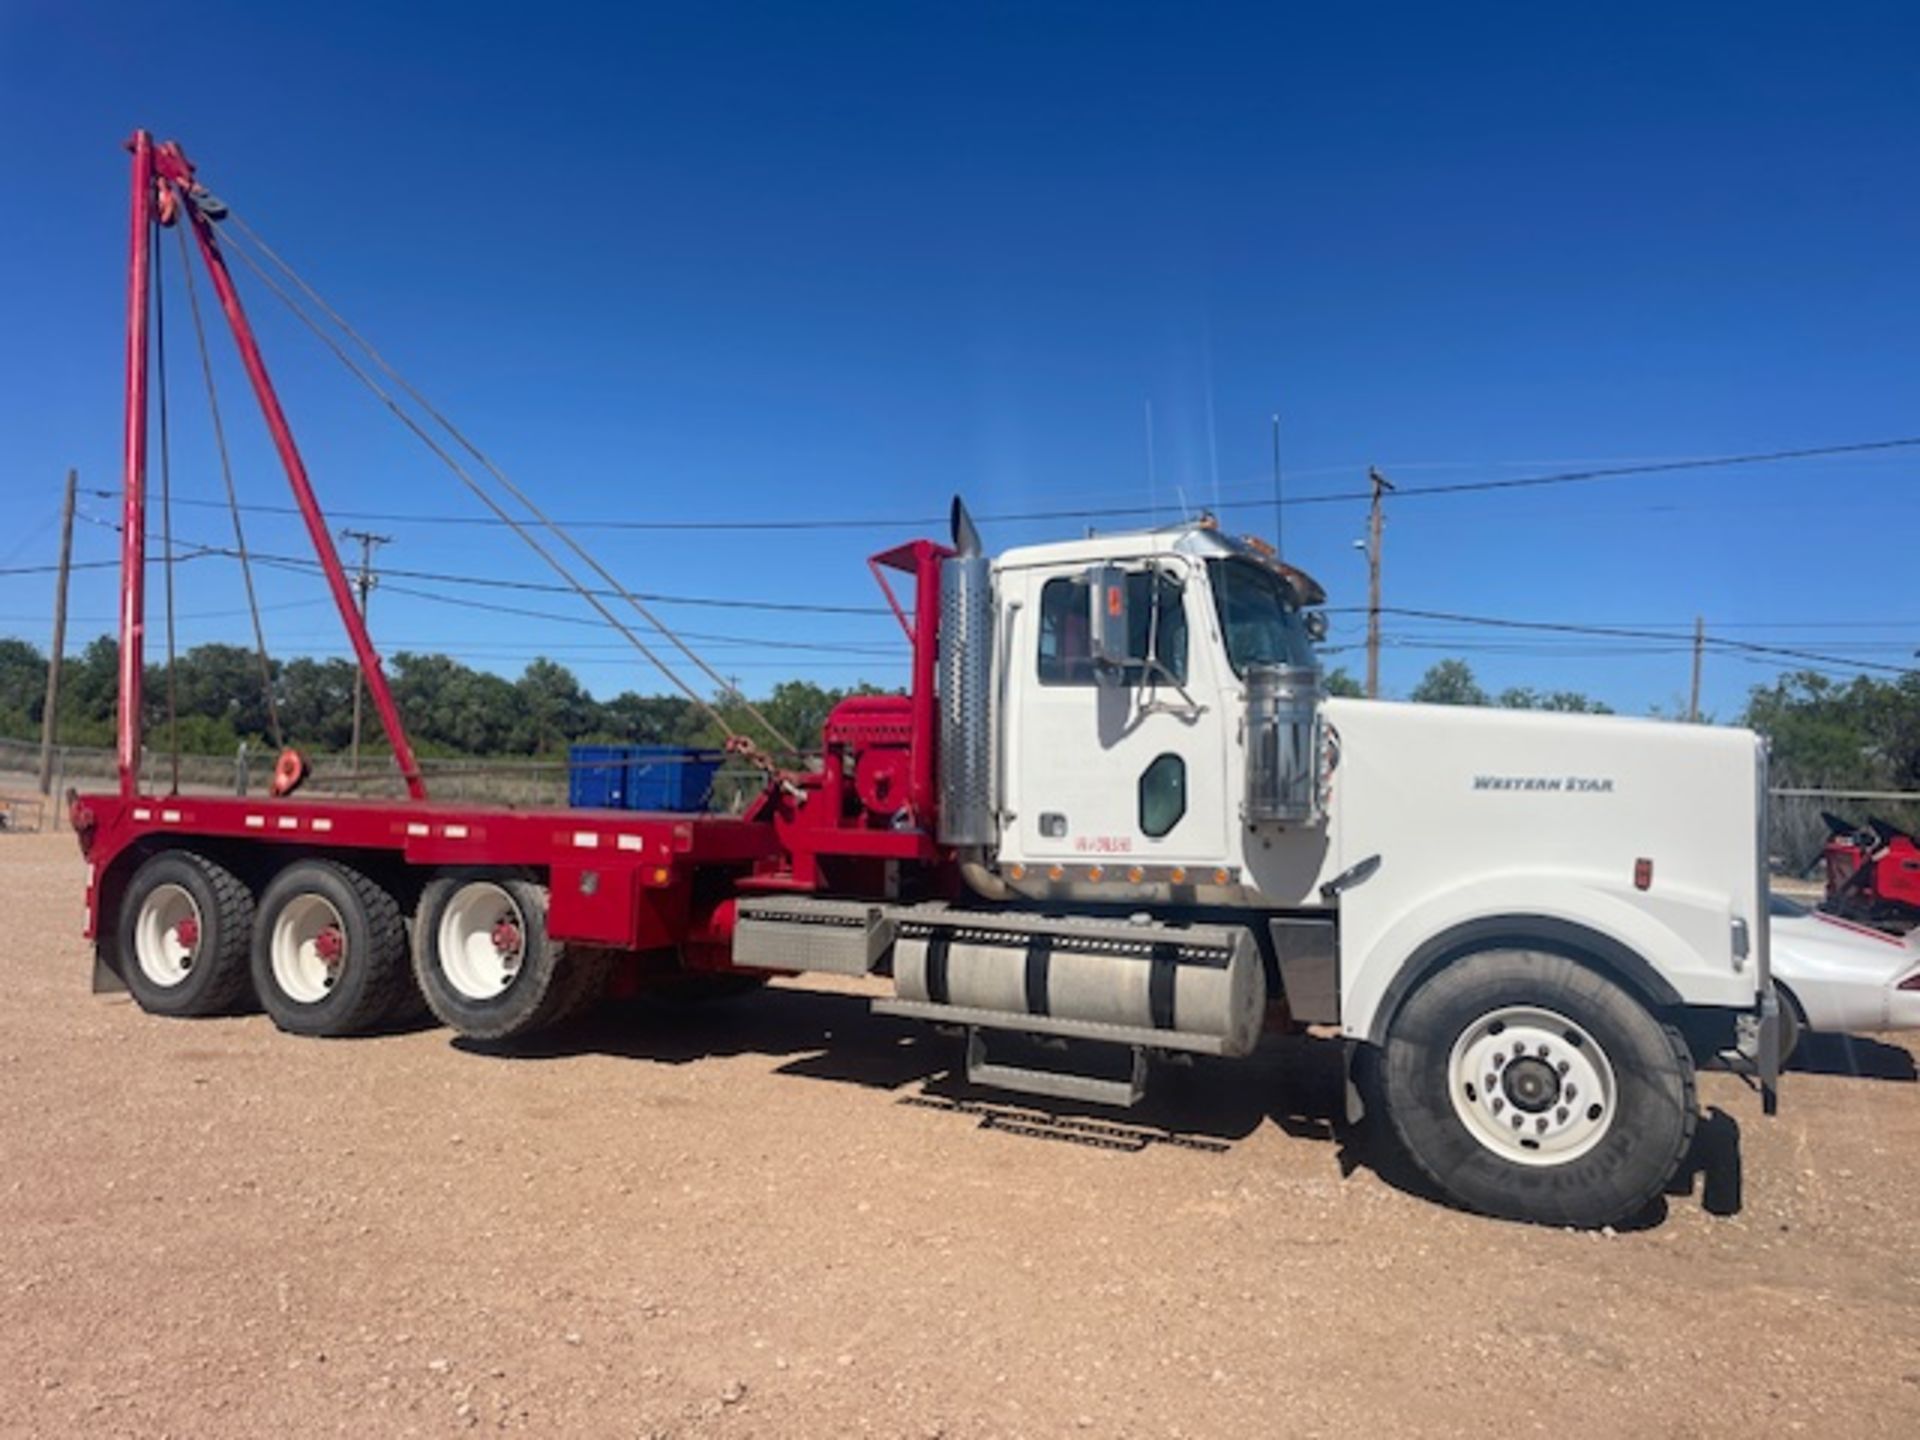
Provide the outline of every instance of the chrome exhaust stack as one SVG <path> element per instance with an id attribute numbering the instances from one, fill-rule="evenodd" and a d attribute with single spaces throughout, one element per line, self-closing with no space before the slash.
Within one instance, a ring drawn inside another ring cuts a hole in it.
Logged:
<path id="1" fill-rule="evenodd" d="M 938 674 L 939 728 L 938 773 L 939 809 L 938 839 L 945 845 L 986 851 L 997 843 L 993 789 L 992 682 L 994 619 L 991 560 L 984 553 L 978 532 L 958 496 L 952 506 L 953 556 L 942 562 Z"/>

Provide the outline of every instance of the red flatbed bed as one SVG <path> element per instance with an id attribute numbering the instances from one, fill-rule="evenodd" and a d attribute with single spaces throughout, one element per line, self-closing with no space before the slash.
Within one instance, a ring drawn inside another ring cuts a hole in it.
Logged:
<path id="1" fill-rule="evenodd" d="M 595 809 L 509 808 L 438 802 L 194 795 L 122 797 L 114 792 L 78 796 L 75 814 L 92 817 L 87 935 L 94 936 L 102 888 L 98 881 L 127 867 L 118 863 L 176 843 L 234 842 L 330 851 L 374 852 L 409 867 L 518 867 L 550 876 L 553 938 L 633 949 L 668 943 L 674 916 L 683 915 L 686 895 L 698 870 L 745 872 L 781 854 L 773 824 L 730 816 Z"/>

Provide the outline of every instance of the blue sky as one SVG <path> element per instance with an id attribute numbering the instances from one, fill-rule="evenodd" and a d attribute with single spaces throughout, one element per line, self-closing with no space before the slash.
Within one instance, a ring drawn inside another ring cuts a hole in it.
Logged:
<path id="1" fill-rule="evenodd" d="M 60 475 L 77 464 L 85 490 L 117 487 L 127 134 L 138 124 L 183 141 L 206 181 L 557 515 L 627 519 L 935 517 L 957 490 L 980 512 L 1221 501 L 1232 528 L 1272 531 L 1269 475 L 1270 413 L 1281 411 L 1290 494 L 1358 490 L 1371 462 L 1406 486 L 1918 434 L 1920 18 L 1907 6 L 979 6 L 83 5 L 14 0 L 0 11 L 0 115 L 14 205 L 0 241 L 9 323 L 0 355 L 0 568 L 50 562 Z M 1920 608 L 1907 577 L 1917 451 L 1396 503 L 1386 545 L 1388 604 L 1535 620 L 1683 627 L 1892 664 L 1920 645 Z M 482 513 L 242 271 L 241 279 L 323 502 L 334 512 Z M 884 528 L 756 533 L 582 532 L 629 584 L 676 595 L 875 606 L 863 557 L 904 535 Z M 1685 640 L 1655 650 L 1390 619 L 1385 686 L 1402 694 L 1437 657 L 1461 653 L 1488 684 L 1579 688 L 1636 711 L 1685 699 Z M 398 581 L 373 602 L 381 649 L 442 649 L 511 673 L 538 652 L 572 664 L 596 693 L 664 688 L 612 634 L 399 592 L 398 585 L 585 615 L 576 602 Z M 786 675 L 899 683 L 905 658 L 887 618 L 666 606 L 749 691 Z M 548 579 L 514 541 L 482 527 L 389 522 L 386 566 L 485 577 Z M 175 264 L 170 277 L 175 491 L 186 500 L 220 494 Z M 1363 505 L 1289 510 L 1286 549 L 1345 605 L 1364 601 Z M 284 504 L 286 493 L 224 336 L 215 356 L 244 499 Z M 317 581 L 273 575 L 266 622 L 276 653 L 345 651 Z M 180 569 L 182 641 L 246 638 L 232 563 L 205 559 Z M 45 644 L 51 577 L 0 575 L 0 629 Z M 1774 667 L 1712 656 L 1707 706 L 1727 717 Z M 110 625 L 113 573 L 75 575 L 73 646 Z M 261 550 L 306 553 L 287 519 L 251 516 Z M 224 513 L 182 505 L 175 524 L 188 539 L 222 539 Z M 1071 524 L 991 524 L 992 547 L 1075 532 Z M 83 522 L 79 558 L 111 557 L 114 536 Z M 1334 644 L 1358 641 L 1359 617 L 1335 614 Z"/>

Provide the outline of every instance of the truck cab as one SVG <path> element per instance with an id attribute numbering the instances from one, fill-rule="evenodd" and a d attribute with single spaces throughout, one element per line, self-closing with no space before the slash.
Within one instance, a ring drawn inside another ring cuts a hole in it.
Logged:
<path id="1" fill-rule="evenodd" d="M 1001 679 L 999 858 L 1010 883 L 1033 895 L 1154 899 L 1166 903 L 1320 907 L 1331 855 L 1320 813 L 1325 733 L 1317 730 L 1318 664 L 1312 644 L 1325 594 L 1313 580 L 1252 542 L 1230 538 L 1205 521 L 1135 534 L 1010 550 L 995 565 Z M 1262 742 L 1295 787 L 1292 797 L 1249 797 L 1249 764 L 1258 765 Z M 1249 693 L 1271 694 L 1284 684 L 1287 715 L 1249 716 Z M 1262 831 L 1263 813 L 1281 798 L 1293 798 L 1295 823 Z"/>

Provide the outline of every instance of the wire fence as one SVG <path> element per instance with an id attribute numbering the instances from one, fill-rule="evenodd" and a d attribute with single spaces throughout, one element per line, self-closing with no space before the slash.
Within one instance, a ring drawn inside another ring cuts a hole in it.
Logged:
<path id="1" fill-rule="evenodd" d="M 420 758 L 421 773 L 433 800 L 527 808 L 567 806 L 570 777 L 575 770 L 619 761 L 576 764 L 564 759 Z M 117 783 L 117 756 L 114 749 L 65 745 L 54 747 L 50 804 L 40 805 L 37 787 L 40 747 L 32 742 L 0 738 L 0 802 L 12 802 L 13 829 L 33 829 L 64 824 L 64 805 L 58 800 L 68 787 L 99 788 Z M 277 757 L 271 749 L 243 745 L 231 756 L 181 754 L 178 786 L 182 793 L 268 795 Z M 347 754 L 308 755 L 312 770 L 300 794 L 401 800 L 405 795 L 404 781 L 385 754 L 363 755 L 357 771 Z M 723 813 L 738 813 L 765 786 L 762 773 L 745 763 L 730 763 L 716 775 L 707 808 Z M 172 789 L 173 756 L 148 748 L 141 768 L 149 789 Z"/>

